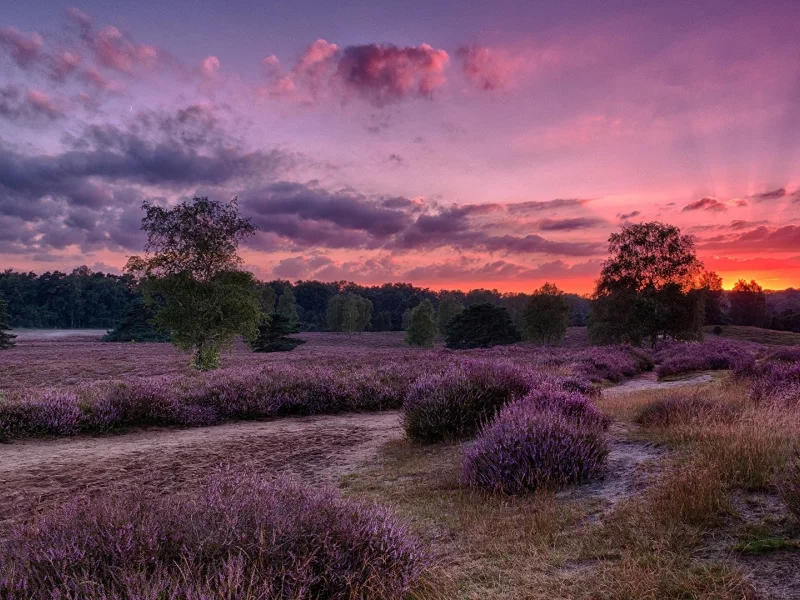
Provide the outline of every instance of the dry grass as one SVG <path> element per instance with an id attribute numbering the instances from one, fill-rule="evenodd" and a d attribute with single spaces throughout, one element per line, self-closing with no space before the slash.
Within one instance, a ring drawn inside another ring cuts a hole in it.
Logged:
<path id="1" fill-rule="evenodd" d="M 775 406 L 751 404 L 745 384 L 725 377 L 713 383 L 665 391 L 643 391 L 599 399 L 599 406 L 616 419 L 615 433 L 625 439 L 660 443 L 671 450 L 650 471 L 659 474 L 608 511 L 603 497 L 590 486 L 575 488 L 567 494 L 541 493 L 519 498 L 491 497 L 459 488 L 456 481 L 463 450 L 459 445 L 415 446 L 404 440 L 389 443 L 374 464 L 344 481 L 346 494 L 387 503 L 412 523 L 415 530 L 429 542 L 438 561 L 415 598 L 504 598 L 652 599 L 677 598 L 739 600 L 759 597 L 747 575 L 753 563 L 741 563 L 734 548 L 746 527 L 788 539 L 784 530 L 740 514 L 739 497 L 751 490 L 774 501 L 773 475 L 800 440 L 800 415 Z M 633 421 L 647 407 L 675 393 L 700 395 L 707 403 L 685 403 L 690 408 L 663 427 L 638 427 Z M 747 559 L 769 562 L 775 553 Z M 791 551 L 792 544 L 781 544 L 776 553 Z M 786 509 L 781 507 L 781 519 L 788 520 Z"/>

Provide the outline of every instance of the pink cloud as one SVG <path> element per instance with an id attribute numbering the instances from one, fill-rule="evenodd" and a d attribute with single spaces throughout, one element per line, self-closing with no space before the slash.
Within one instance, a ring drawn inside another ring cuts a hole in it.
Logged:
<path id="1" fill-rule="evenodd" d="M 41 35 L 35 32 L 27 36 L 15 28 L 11 27 L 6 27 L 0 30 L 0 46 L 4 47 L 19 67 L 24 68 L 29 68 L 39 59 L 44 43 Z"/>
<path id="2" fill-rule="evenodd" d="M 469 81 L 479 89 L 487 91 L 507 88 L 514 83 L 515 78 L 520 70 L 525 64 L 525 59 L 520 56 L 514 56 L 502 49 L 493 49 L 479 45 L 460 47 L 456 55 L 461 59 L 463 72 Z"/>
<path id="3" fill-rule="evenodd" d="M 220 62 L 217 56 L 208 56 L 201 64 L 199 71 L 202 78 L 209 80 L 215 78 L 220 67 Z"/>

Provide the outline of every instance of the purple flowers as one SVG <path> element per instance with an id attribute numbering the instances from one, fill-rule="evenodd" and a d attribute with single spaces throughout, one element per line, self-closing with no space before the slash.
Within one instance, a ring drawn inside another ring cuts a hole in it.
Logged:
<path id="1" fill-rule="evenodd" d="M 284 479 L 268 482 L 250 475 L 219 472 L 197 494 L 157 497 L 123 494 L 79 498 L 16 529 L 0 548 L 0 596 L 11 600 L 27 598 L 235 598 L 353 598 L 378 599 L 403 597 L 415 585 L 428 560 L 421 546 L 395 517 L 380 508 L 342 499 L 333 492 L 308 488 Z"/>
<path id="2" fill-rule="evenodd" d="M 669 342 L 662 344 L 653 357 L 657 365 L 656 372 L 659 378 L 697 371 L 732 369 L 742 369 L 754 363 L 757 347 L 749 344 L 724 340 L 716 340 L 700 343 L 678 342 Z"/>
<path id="3" fill-rule="evenodd" d="M 519 494 L 543 488 L 554 488 L 568 483 L 584 481 L 601 473 L 609 451 L 601 423 L 590 411 L 573 410 L 577 403 L 570 406 L 561 399 L 545 400 L 543 396 L 518 401 L 504 408 L 493 422 L 484 428 L 474 444 L 468 448 L 463 461 L 460 479 L 463 484 L 488 491 L 509 494 Z"/>

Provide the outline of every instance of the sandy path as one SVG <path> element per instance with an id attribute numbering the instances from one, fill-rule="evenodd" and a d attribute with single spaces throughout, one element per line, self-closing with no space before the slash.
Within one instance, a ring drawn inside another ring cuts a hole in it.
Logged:
<path id="1" fill-rule="evenodd" d="M 615 395 L 641 391 L 661 389 L 666 389 L 706 383 L 713 381 L 713 375 L 709 373 L 700 373 L 679 379 L 659 381 L 655 373 L 651 371 L 639 375 L 621 384 L 603 390 L 603 395 Z"/>
<path id="2" fill-rule="evenodd" d="M 248 469 L 268 475 L 288 473 L 308 482 L 336 484 L 341 475 L 354 470 L 375 455 L 380 446 L 403 435 L 398 411 L 291 418 L 260 422 L 238 422 L 211 427 L 181 430 L 150 429 L 126 434 L 49 440 L 28 440 L 0 446 L 0 523 L 28 514 L 32 510 L 58 503 L 80 491 L 95 491 L 114 486 L 144 487 L 159 493 L 196 484 L 219 464 L 249 464 Z"/>

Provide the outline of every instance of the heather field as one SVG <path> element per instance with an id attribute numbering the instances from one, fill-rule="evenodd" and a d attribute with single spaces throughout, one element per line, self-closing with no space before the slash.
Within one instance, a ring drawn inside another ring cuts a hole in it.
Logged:
<path id="1" fill-rule="evenodd" d="M 540 348 L 525 343 L 482 350 L 414 349 L 404 343 L 402 333 L 302 334 L 307 343 L 288 353 L 256 354 L 237 344 L 216 372 L 193 374 L 186 356 L 167 344 L 104 344 L 93 331 L 71 336 L 25 331 L 14 350 L 0 353 L 0 488 L 0 598 L 221 598 L 240 599 L 295 598 L 648 598 L 797 598 L 800 584 L 800 356 L 795 348 L 710 335 L 703 343 L 663 343 L 656 348 L 588 347 L 583 329 L 571 329 L 564 347 Z"/>

